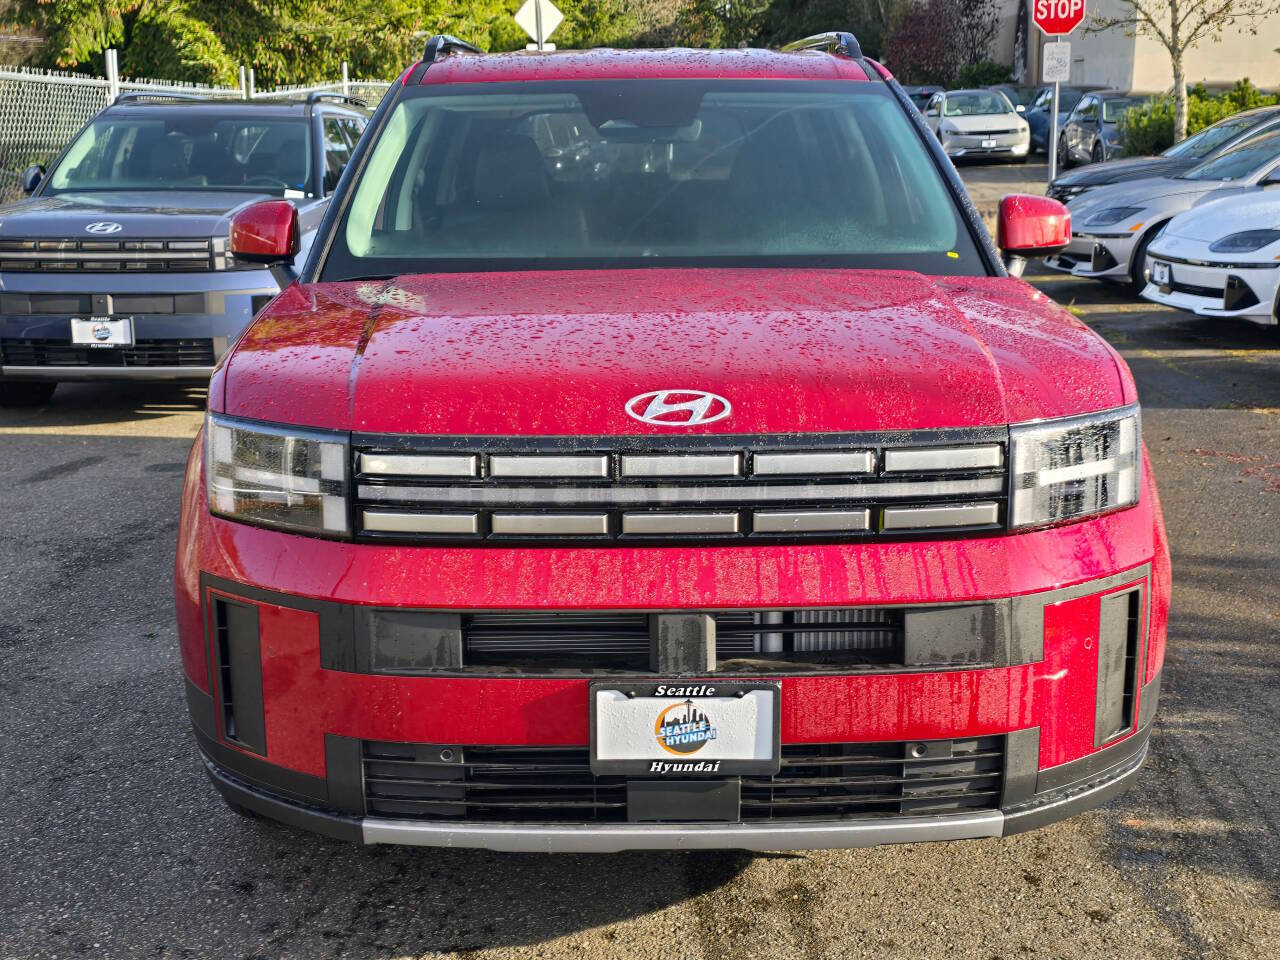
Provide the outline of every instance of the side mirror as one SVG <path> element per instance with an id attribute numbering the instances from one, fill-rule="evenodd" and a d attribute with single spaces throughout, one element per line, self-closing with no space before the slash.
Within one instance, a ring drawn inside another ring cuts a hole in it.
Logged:
<path id="1" fill-rule="evenodd" d="M 930 117 L 935 117 L 939 116 L 939 111 L 936 109 L 925 109 L 925 116 Z"/>
<path id="2" fill-rule="evenodd" d="M 22 176 L 21 185 L 23 192 L 28 195 L 34 192 L 43 180 L 46 172 L 44 167 L 38 164 L 34 164 L 26 168 Z"/>
<path id="3" fill-rule="evenodd" d="M 236 258 L 263 263 L 282 263 L 292 261 L 300 250 L 300 238 L 297 211 L 293 204 L 285 200 L 270 200 L 256 203 L 239 211 L 232 218 L 230 236 L 230 251 Z"/>
<path id="4" fill-rule="evenodd" d="M 1025 105 L 1021 104 L 1017 104 L 1015 107 L 1016 112 L 1021 114 L 1025 114 L 1027 109 Z"/>
<path id="5" fill-rule="evenodd" d="M 1006 259 L 1006 265 L 1014 275 L 1021 275 L 1024 258 L 1050 256 L 1063 250 L 1071 242 L 1071 215 L 1068 209 L 1058 201 L 1042 196 L 1013 193 L 1002 198 L 999 205 L 997 224 L 997 244 Z"/>

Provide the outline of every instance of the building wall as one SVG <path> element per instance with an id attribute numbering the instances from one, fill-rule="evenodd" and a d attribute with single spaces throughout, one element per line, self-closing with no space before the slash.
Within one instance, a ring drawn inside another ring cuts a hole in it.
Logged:
<path id="1" fill-rule="evenodd" d="M 1168 53 L 1159 42 L 1144 36 L 1126 36 L 1124 30 L 1116 28 L 1095 33 L 1087 32 L 1088 20 L 1066 39 L 1072 46 L 1072 83 L 1104 84 L 1114 88 L 1154 93 L 1172 87 L 1172 73 Z M 1280 14 L 1256 20 L 1253 34 L 1248 23 L 1225 29 L 1221 42 L 1205 41 L 1186 55 L 1185 65 L 1188 83 L 1202 83 L 1209 87 L 1228 87 L 1244 76 L 1263 89 L 1280 89 Z M 1031 0 L 1000 0 L 1002 29 L 993 52 L 999 62 L 1014 63 L 1014 29 L 1018 6 Z M 1039 83 L 1039 46 L 1052 41 L 1032 26 L 1030 38 L 1028 83 Z M 1121 0 L 1088 0 L 1088 15 L 1122 16 L 1126 5 Z"/>

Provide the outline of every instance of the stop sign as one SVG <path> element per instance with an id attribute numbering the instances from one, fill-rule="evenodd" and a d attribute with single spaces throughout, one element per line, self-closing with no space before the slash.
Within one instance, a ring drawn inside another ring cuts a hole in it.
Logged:
<path id="1" fill-rule="evenodd" d="M 1070 34 L 1082 21 L 1085 14 L 1085 0 L 1033 0 L 1032 9 L 1032 20 L 1046 34 L 1051 36 Z"/>

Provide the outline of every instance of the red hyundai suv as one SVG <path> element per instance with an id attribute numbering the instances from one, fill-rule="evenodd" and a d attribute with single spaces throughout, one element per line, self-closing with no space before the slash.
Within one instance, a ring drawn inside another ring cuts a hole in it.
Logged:
<path id="1" fill-rule="evenodd" d="M 1009 272 L 946 158 L 900 87 L 844 33 L 777 50 L 480 53 L 453 38 L 436 37 L 383 101 L 349 164 L 298 279 L 266 308 L 212 375 L 207 423 L 187 466 L 176 567 L 177 611 L 190 712 L 207 771 L 232 807 L 350 840 L 527 851 L 610 851 L 641 848 L 817 848 L 1008 835 L 1065 817 L 1114 796 L 1141 768 L 1158 699 L 1170 589 L 1169 556 L 1130 371 L 1105 341 Z M 1044 198 L 1009 197 L 1000 208 L 1000 242 L 1008 263 L 1063 247 L 1070 235 L 1065 208 Z M 231 226 L 234 255 L 283 266 L 298 254 L 295 210 L 277 199 L 244 210 Z"/>

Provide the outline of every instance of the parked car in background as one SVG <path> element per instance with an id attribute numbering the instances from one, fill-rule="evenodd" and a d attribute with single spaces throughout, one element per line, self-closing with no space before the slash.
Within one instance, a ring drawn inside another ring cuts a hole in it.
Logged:
<path id="1" fill-rule="evenodd" d="M 1268 326 L 1280 325 L 1280 190 L 1258 196 L 1252 193 L 1224 198 L 1205 203 L 1173 218 L 1148 247 L 1146 261 L 1148 283 L 1141 293 L 1145 299 L 1207 317 L 1233 317 Z"/>
<path id="2" fill-rule="evenodd" d="M 1059 166 L 1065 169 L 1077 164 L 1099 163 L 1121 156 L 1123 152 L 1123 137 L 1119 122 L 1125 112 L 1146 102 L 1146 96 L 1107 91 L 1086 94 L 1080 99 L 1062 127 L 1057 146 Z"/>
<path id="3" fill-rule="evenodd" d="M 1069 171 L 1059 176 L 1049 185 L 1047 193 L 1051 197 L 1065 203 L 1094 188 L 1114 183 L 1154 177 L 1174 177 L 1252 138 L 1280 128 L 1280 106 L 1268 106 L 1242 112 L 1223 119 L 1153 157 L 1134 157 L 1111 160 Z"/>
<path id="4" fill-rule="evenodd" d="M 194 443 L 183 488 L 174 584 L 186 700 L 206 770 L 232 806 L 352 841 L 551 852 L 719 848 L 769 850 L 1002 836 L 1038 827 L 1109 800 L 1141 770 L 1159 702 L 1170 586 L 1167 542 L 1131 372 L 1103 338 L 1006 269 L 948 160 L 890 74 L 863 58 L 849 33 L 802 40 L 796 52 L 753 49 L 483 53 L 441 36 L 390 90 L 345 176 L 299 280 L 263 311 L 214 374 L 202 442 Z M 1070 232 L 1065 208 L 1043 196 L 1003 198 L 997 225 L 1007 259 L 1062 246 Z M 553 182 L 533 129 L 552 116 L 616 147 L 612 163 Z M 285 236 L 296 213 L 277 199 L 241 211 L 247 235 Z"/>
<path id="5" fill-rule="evenodd" d="M 1027 122 L 1017 114 L 1009 100 L 999 91 L 979 89 L 938 92 L 928 101 L 924 114 L 927 125 L 937 136 L 948 156 L 953 159 L 991 158 L 1024 161 L 1029 153 L 1029 130 Z"/>
<path id="6" fill-rule="evenodd" d="M 934 85 L 922 85 L 918 86 L 904 86 L 904 91 L 918 109 L 923 112 L 926 105 L 933 95 L 943 91 L 945 87 Z"/>
<path id="7" fill-rule="evenodd" d="M 1197 166 L 1178 177 L 1145 179 L 1099 187 L 1069 202 L 1073 225 L 1073 239 L 1064 252 L 1045 261 L 1050 268 L 1084 277 L 1121 281 L 1138 294 L 1146 285 L 1145 269 L 1146 251 L 1160 230 L 1175 216 L 1208 199 L 1246 193 L 1256 199 L 1263 189 L 1280 186 L 1280 131 L 1273 131 L 1248 141 Z"/>
<path id="8" fill-rule="evenodd" d="M 1047 152 L 1049 148 L 1053 86 L 1041 87 L 1025 113 L 1025 118 L 1029 124 L 1032 149 L 1037 152 Z M 1082 85 L 1082 86 L 1061 86 L 1059 92 L 1059 104 L 1058 125 L 1059 131 L 1080 99 L 1086 92 L 1101 89 L 1097 86 Z"/>
<path id="9" fill-rule="evenodd" d="M 1019 114 L 1025 114 L 1026 110 L 1039 92 L 1039 88 L 1032 86 L 1027 86 L 1011 84 L 997 84 L 988 86 L 986 89 L 997 91 L 1003 94 L 1010 102 Z"/>
<path id="10" fill-rule="evenodd" d="M 367 112 L 345 99 L 315 94 L 306 100 L 233 101 L 135 93 L 123 96 L 88 122 L 46 172 L 35 166 L 24 175 L 28 198 L 0 208 L 0 405 L 25 405 L 46 402 L 60 381 L 116 379 L 203 381 L 250 320 L 288 281 L 288 269 L 273 271 L 246 254 L 232 255 L 228 248 L 231 219 L 238 210 L 266 198 L 288 199 L 299 211 L 298 257 L 304 257 L 330 196 L 366 123 Z"/>

